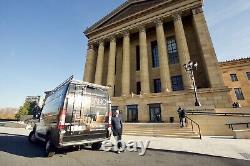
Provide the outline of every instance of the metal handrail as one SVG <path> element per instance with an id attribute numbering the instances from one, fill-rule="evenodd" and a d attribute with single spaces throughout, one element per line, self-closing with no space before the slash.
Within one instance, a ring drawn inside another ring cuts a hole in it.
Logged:
<path id="1" fill-rule="evenodd" d="M 240 122 L 238 123 L 229 123 L 225 124 L 228 125 L 230 129 L 234 130 L 233 126 L 236 125 L 246 125 L 248 129 L 249 127 L 250 122 Z"/>
<path id="2" fill-rule="evenodd" d="M 193 122 L 198 128 L 198 130 L 200 139 L 202 139 L 201 134 L 200 125 L 196 122 L 192 120 L 192 119 L 187 116 L 186 115 L 186 119 L 189 119 L 191 121 L 192 131 L 194 131 Z"/>
<path id="3" fill-rule="evenodd" d="M 186 114 L 193 115 L 205 115 L 220 116 L 235 116 L 246 117 L 250 116 L 250 114 L 248 113 L 238 113 L 222 112 L 216 112 L 218 113 L 214 112 L 208 112 L 192 111 L 187 111 Z"/>

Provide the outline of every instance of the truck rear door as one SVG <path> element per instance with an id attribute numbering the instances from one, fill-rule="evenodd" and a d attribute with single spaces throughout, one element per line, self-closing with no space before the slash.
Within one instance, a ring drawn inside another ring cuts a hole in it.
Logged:
<path id="1" fill-rule="evenodd" d="M 67 101 L 67 108 L 66 123 L 69 125 L 66 127 L 66 131 L 64 141 L 90 140 L 100 138 L 105 138 L 107 134 L 107 117 L 109 109 L 108 102 L 108 97 L 107 92 L 93 88 L 87 87 L 82 85 L 70 84 L 69 91 L 66 99 Z"/>
<path id="2" fill-rule="evenodd" d="M 90 134 L 94 137 L 98 137 L 98 135 L 101 137 L 105 137 L 107 133 L 108 124 L 109 108 L 108 96 L 107 91 L 105 91 L 101 89 L 92 89 L 91 99 L 90 114 L 89 112 L 91 123 L 89 124 L 90 128 Z"/>

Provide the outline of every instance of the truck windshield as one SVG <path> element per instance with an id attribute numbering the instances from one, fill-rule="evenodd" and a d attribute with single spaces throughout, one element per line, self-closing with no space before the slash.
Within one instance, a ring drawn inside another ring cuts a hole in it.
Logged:
<path id="1" fill-rule="evenodd" d="M 108 109 L 108 95 L 107 90 L 103 89 L 88 87 L 85 85 L 73 84 L 69 85 L 67 101 L 68 105 L 67 110 L 68 113 L 72 113 L 74 119 L 80 119 L 86 117 L 92 117 L 93 121 L 96 121 L 96 118 L 101 117 L 105 117 L 103 116 L 107 115 Z"/>

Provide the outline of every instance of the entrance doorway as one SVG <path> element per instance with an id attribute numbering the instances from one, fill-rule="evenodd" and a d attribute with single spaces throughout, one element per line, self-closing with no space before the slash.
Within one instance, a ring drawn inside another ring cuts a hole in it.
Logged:
<path id="1" fill-rule="evenodd" d="M 159 104 L 150 104 L 149 107 L 150 121 L 151 122 L 156 122 L 154 123 L 162 122 L 161 111 L 161 105 Z"/>
<path id="2" fill-rule="evenodd" d="M 128 105 L 127 108 L 127 122 L 138 122 L 138 106 L 136 105 Z"/>

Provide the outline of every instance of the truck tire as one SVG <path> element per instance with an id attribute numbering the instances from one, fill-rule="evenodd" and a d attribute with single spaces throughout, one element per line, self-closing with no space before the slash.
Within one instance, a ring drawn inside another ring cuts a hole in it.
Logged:
<path id="1" fill-rule="evenodd" d="M 35 132 L 34 130 L 32 131 L 31 131 L 28 137 L 29 142 L 33 144 L 35 144 L 37 140 L 36 141 Z"/>
<path id="2" fill-rule="evenodd" d="M 55 153 L 55 148 L 53 144 L 52 140 L 50 136 L 48 136 L 47 140 L 46 138 L 45 147 L 45 157 L 52 157 Z"/>
<path id="3" fill-rule="evenodd" d="M 98 143 L 93 143 L 91 146 L 92 150 L 100 150 L 101 146 L 102 146 L 102 142 L 96 142 Z"/>

